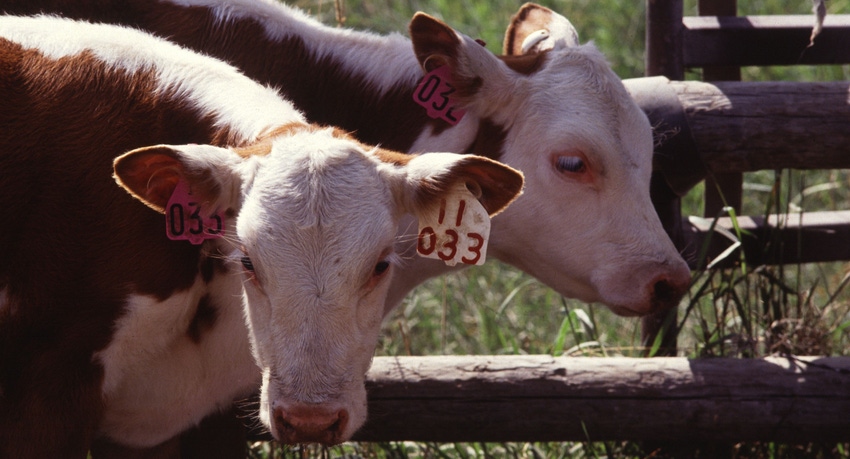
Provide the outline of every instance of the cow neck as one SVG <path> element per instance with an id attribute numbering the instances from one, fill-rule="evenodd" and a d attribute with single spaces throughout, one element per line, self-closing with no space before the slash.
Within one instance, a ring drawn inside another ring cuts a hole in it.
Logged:
<path id="1" fill-rule="evenodd" d="M 295 18 L 292 12 L 281 6 L 279 12 L 264 19 L 266 25 L 250 17 L 230 17 L 226 23 L 218 21 L 212 7 L 187 7 L 161 2 L 148 12 L 126 20 L 131 24 L 167 37 L 183 45 L 224 60 L 236 66 L 252 79 L 276 88 L 314 123 L 338 127 L 353 134 L 362 142 L 400 151 L 408 151 L 424 130 L 436 136 L 451 127 L 443 121 L 431 119 L 413 100 L 413 92 L 422 72 L 414 56 L 411 43 L 398 36 L 380 36 L 368 33 L 335 29 L 312 21 Z M 268 31 L 276 28 L 282 35 L 272 37 Z M 374 72 L 371 63 L 381 71 Z"/>
<path id="2" fill-rule="evenodd" d="M 479 119 L 477 133 L 470 146 L 463 152 L 467 154 L 473 154 L 487 157 L 496 160 L 501 160 L 504 144 L 507 133 L 505 129 L 488 118 Z"/>
<path id="3" fill-rule="evenodd" d="M 410 151 L 417 139 L 427 134 L 430 138 L 425 144 L 428 151 L 448 151 L 465 142 L 459 138 L 445 135 L 452 127 L 443 121 L 429 118 L 423 109 L 412 101 L 413 92 L 422 72 L 415 58 L 410 41 L 398 35 L 380 36 L 371 33 L 337 29 L 323 25 L 282 5 L 257 2 L 249 7 L 237 5 L 210 6 L 188 0 L 179 5 L 167 1 L 137 0 L 80 0 L 71 5 L 57 7 L 38 0 L 6 5 L 6 12 L 17 14 L 55 13 L 78 19 L 126 25 L 144 30 L 189 48 L 229 62 L 254 80 L 276 88 L 314 123 L 338 127 L 353 134 L 359 141 L 398 151 Z M 470 136 L 467 150 L 472 150 L 476 140 Z M 479 134 L 487 129 L 486 122 L 479 125 Z M 216 13 L 216 9 L 227 7 L 228 11 Z"/>

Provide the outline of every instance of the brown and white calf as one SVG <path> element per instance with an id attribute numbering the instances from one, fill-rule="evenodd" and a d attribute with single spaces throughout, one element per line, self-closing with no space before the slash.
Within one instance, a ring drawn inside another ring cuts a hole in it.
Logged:
<path id="1" fill-rule="evenodd" d="M 496 159 L 525 172 L 527 187 L 517 206 L 511 206 L 493 222 L 490 254 L 531 274 L 564 295 L 590 302 L 602 302 L 621 315 L 643 315 L 676 306 L 691 280 L 685 263 L 665 234 L 650 202 L 649 189 L 653 140 L 649 123 L 593 44 L 580 45 L 574 28 L 565 18 L 544 7 L 526 3 L 507 27 L 503 56 L 494 56 L 469 37 L 424 14 L 416 15 L 409 26 L 412 42 L 397 34 L 383 36 L 325 26 L 297 10 L 272 0 L 0 0 L 0 9 L 18 13 L 47 12 L 138 27 L 236 65 L 255 80 L 277 87 L 312 121 L 337 126 L 354 133 L 362 141 L 409 152 L 434 151 L 472 152 Z M 435 260 L 415 259 L 400 270 L 391 287 L 388 308 L 397 305 L 412 288 L 428 278 L 453 269 Z M 423 74 L 443 65 L 448 75 L 432 75 L 425 80 L 449 79 L 455 91 L 449 97 L 432 85 L 416 91 Z M 431 95 L 432 112 L 451 118 L 462 108 L 466 115 L 455 126 L 440 118 L 433 119 L 413 100 Z M 401 249 L 411 255 L 415 246 L 409 242 Z M 450 102 L 458 106 L 449 114 Z"/>
<path id="2" fill-rule="evenodd" d="M 366 146 L 338 130 L 311 125 L 273 90 L 255 83 L 226 64 L 134 30 L 53 18 L 1 17 L 0 22 L 0 200 L 5 220 L 0 227 L 0 458 L 84 457 L 93 441 L 147 447 L 161 443 L 238 398 L 262 387 L 261 420 L 280 441 L 335 443 L 346 440 L 366 419 L 364 378 L 376 344 L 388 288 L 399 257 L 394 251 L 399 219 L 409 213 L 428 219 L 457 194 L 475 194 L 486 213 L 498 212 L 520 192 L 522 175 L 488 158 L 442 153 L 411 156 Z"/>

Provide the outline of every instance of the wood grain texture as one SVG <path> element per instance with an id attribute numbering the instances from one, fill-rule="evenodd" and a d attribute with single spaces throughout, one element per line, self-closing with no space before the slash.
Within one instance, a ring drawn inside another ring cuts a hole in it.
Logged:
<path id="1" fill-rule="evenodd" d="M 787 168 L 804 169 L 850 168 L 850 82 L 801 83 L 789 82 L 671 82 L 685 111 L 700 157 L 711 172 L 741 172 Z"/>
<path id="2" fill-rule="evenodd" d="M 439 357 L 376 357 L 368 378 L 370 418 L 355 438 L 362 441 L 412 440 L 427 441 L 573 441 L 594 440 L 709 441 L 774 440 L 785 442 L 850 440 L 850 358 L 767 358 L 758 360 L 661 358 L 575 358 L 540 356 L 447 356 Z"/>

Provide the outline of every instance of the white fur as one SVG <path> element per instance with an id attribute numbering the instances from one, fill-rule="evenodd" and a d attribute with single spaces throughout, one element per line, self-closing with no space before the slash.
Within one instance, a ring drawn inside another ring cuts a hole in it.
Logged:
<path id="1" fill-rule="evenodd" d="M 199 278 L 194 286 L 161 302 L 152 297 L 135 295 L 128 298 L 127 313 L 115 324 L 116 333 L 110 345 L 95 356 L 103 365 L 105 373 L 103 391 L 107 406 L 100 433 L 127 444 L 151 447 L 194 425 L 211 412 L 228 408 L 232 400 L 256 390 L 260 381 L 260 373 L 252 358 L 242 312 L 241 277 L 236 275 L 218 276 L 208 287 Z M 217 309 L 216 325 L 206 332 L 199 343 L 193 342 L 186 334 L 186 329 L 193 317 L 195 304 L 203 294 L 210 294 Z"/>
<path id="2" fill-rule="evenodd" d="M 253 139 L 267 128 L 293 121 L 303 121 L 301 114 L 289 103 L 281 99 L 274 90 L 260 86 L 245 78 L 234 68 L 222 62 L 187 50 L 166 41 L 133 29 L 101 24 L 93 24 L 53 17 L 28 18 L 5 16 L 0 18 L 0 35 L 18 43 L 27 48 L 36 48 L 48 57 L 57 58 L 79 54 L 87 49 L 105 63 L 132 72 L 153 67 L 157 70 L 159 91 L 174 91 L 194 103 L 202 113 L 214 113 L 217 124 L 234 128 L 244 139 Z"/>

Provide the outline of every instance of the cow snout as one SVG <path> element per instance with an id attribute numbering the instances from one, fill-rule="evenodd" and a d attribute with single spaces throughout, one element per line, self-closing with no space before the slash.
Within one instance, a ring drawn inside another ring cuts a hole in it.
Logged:
<path id="1" fill-rule="evenodd" d="M 691 279 L 689 270 L 685 266 L 657 276 L 649 286 L 650 291 L 649 294 L 651 309 L 650 313 L 654 313 L 665 310 L 671 309 L 676 307 L 689 288 Z"/>
<path id="2" fill-rule="evenodd" d="M 279 442 L 287 444 L 310 443 L 320 443 L 326 445 L 334 445 L 346 440 L 341 437 L 348 423 L 349 415 L 345 409 L 329 410 L 319 406 L 311 405 L 294 405 L 292 406 L 275 408 L 272 427 Z"/>

